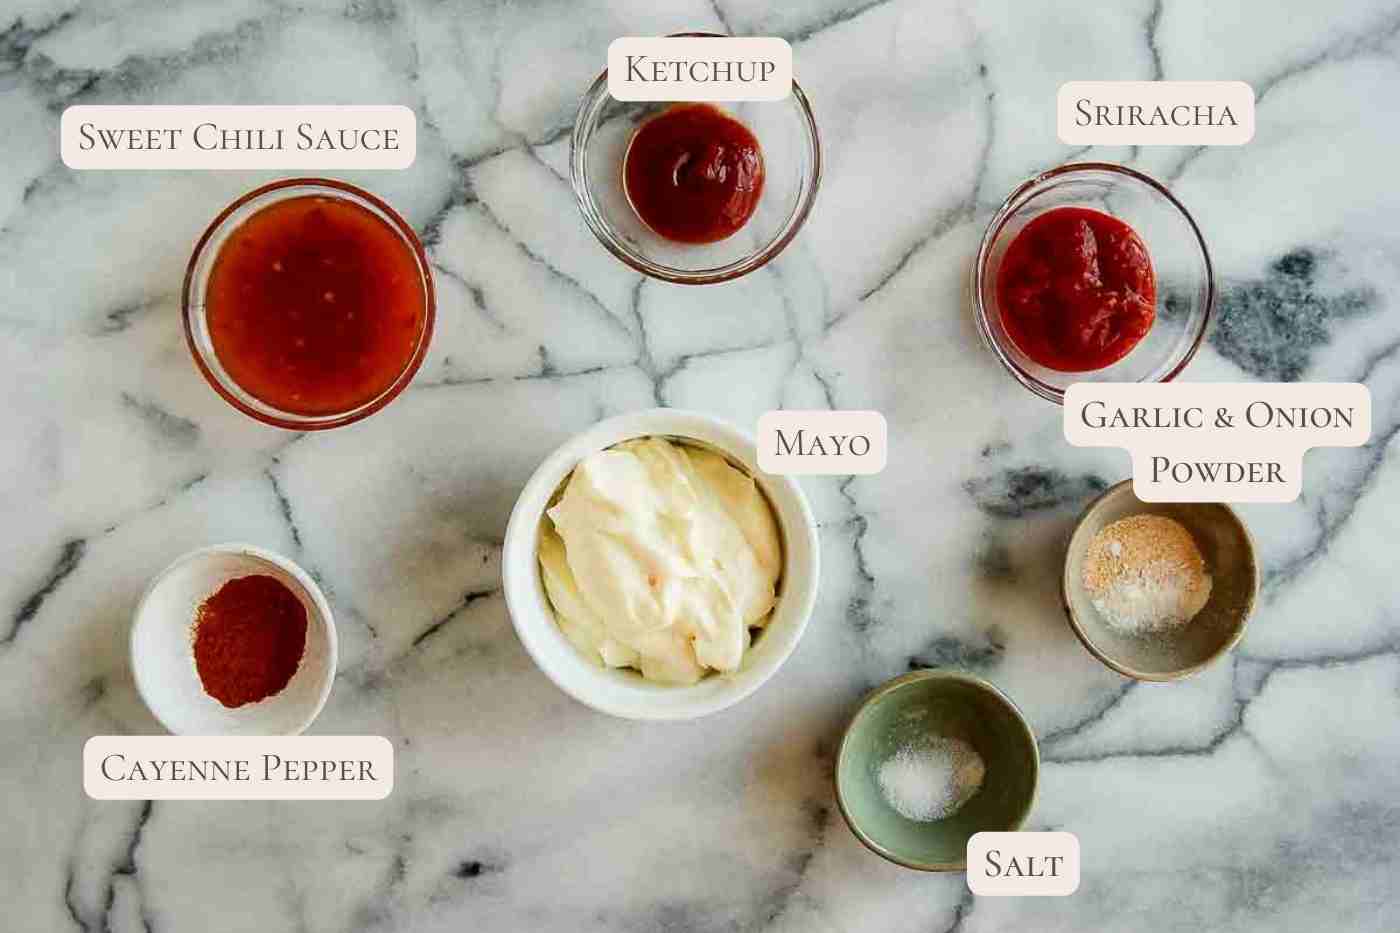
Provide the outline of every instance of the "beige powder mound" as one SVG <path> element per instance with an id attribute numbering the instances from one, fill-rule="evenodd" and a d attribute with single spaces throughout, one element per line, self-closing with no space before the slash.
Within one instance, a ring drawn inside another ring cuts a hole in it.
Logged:
<path id="1" fill-rule="evenodd" d="M 1208 602 L 1213 582 L 1202 555 L 1191 533 L 1177 521 L 1160 515 L 1142 514 L 1121 519 L 1102 528 L 1090 542 L 1083 569 L 1083 584 L 1095 608 L 1108 625 L 1121 633 L 1139 635 L 1158 633 L 1191 621 Z"/>

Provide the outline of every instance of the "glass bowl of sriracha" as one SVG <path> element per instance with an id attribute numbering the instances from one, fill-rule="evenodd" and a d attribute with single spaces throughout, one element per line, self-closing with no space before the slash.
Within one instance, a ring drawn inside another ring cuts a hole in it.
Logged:
<path id="1" fill-rule="evenodd" d="M 264 423 L 292 430 L 326 429 L 355 422 L 383 408 L 408 385 L 423 360 L 433 330 L 435 303 L 431 270 L 419 238 L 403 218 L 380 199 L 358 187 L 328 178 L 294 178 L 268 184 L 239 197 L 216 217 L 195 246 L 185 277 L 182 304 L 187 340 L 197 366 L 215 391 L 238 410 Z"/>
<path id="2" fill-rule="evenodd" d="M 1166 187 L 1143 173 L 1112 163 L 1072 163 L 1044 172 L 1016 188 L 993 216 L 979 248 L 971 285 L 975 315 L 983 340 L 1018 382 L 1043 398 L 1062 404 L 1066 388 L 1077 382 L 1170 382 L 1191 360 L 1205 336 L 1215 298 L 1214 273 L 1204 239 L 1191 215 Z"/>
<path id="3" fill-rule="evenodd" d="M 732 280 L 764 266 L 793 240 L 812 208 L 820 182 L 822 161 L 819 138 L 811 106 L 795 79 L 790 94 L 784 100 L 725 103 L 677 102 L 623 102 L 611 96 L 605 69 L 587 90 L 579 106 L 571 139 L 570 165 L 573 190 L 586 223 L 604 247 L 623 263 L 653 278 L 677 284 L 709 284 Z"/>

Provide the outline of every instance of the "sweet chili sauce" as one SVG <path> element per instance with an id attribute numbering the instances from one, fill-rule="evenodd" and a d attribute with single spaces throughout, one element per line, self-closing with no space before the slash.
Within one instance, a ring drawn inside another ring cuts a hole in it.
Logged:
<path id="1" fill-rule="evenodd" d="M 626 196 L 640 219 L 660 236 L 675 241 L 695 244 L 715 242 L 731 236 L 747 223 L 757 206 L 764 185 L 764 163 L 758 140 L 747 127 L 712 104 L 678 104 L 644 122 L 636 131 L 624 156 L 623 179 Z"/>
<path id="2" fill-rule="evenodd" d="M 1155 276 L 1148 249 L 1135 231 L 1121 220 L 1099 211 L 1080 207 L 1057 207 L 1035 217 L 1018 233 L 1006 251 L 997 276 L 997 293 L 1002 322 L 1013 342 L 1036 363 L 1061 372 L 1081 372 L 1106 368 L 1126 356 L 1151 329 L 1155 316 Z"/>
<path id="3" fill-rule="evenodd" d="M 365 207 L 343 198 L 308 195 L 278 201 L 252 214 L 230 233 L 214 261 L 207 290 L 206 315 L 212 345 L 221 365 L 242 389 L 279 410 L 304 415 L 337 414 L 353 410 L 377 398 L 399 378 L 414 357 L 424 330 L 426 311 L 422 275 L 413 249 L 388 222 Z"/>

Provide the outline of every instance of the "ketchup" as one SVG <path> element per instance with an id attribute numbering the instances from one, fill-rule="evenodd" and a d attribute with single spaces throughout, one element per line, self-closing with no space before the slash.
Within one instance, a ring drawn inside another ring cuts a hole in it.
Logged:
<path id="1" fill-rule="evenodd" d="M 710 104 L 679 104 L 644 122 L 635 133 L 624 156 L 623 179 L 627 198 L 642 221 L 664 238 L 685 243 L 708 243 L 725 239 L 743 227 L 755 211 L 764 183 L 763 157 L 757 139 L 747 126 Z"/>
<path id="2" fill-rule="evenodd" d="M 1003 324 L 1016 346 L 1034 361 L 1056 371 L 1081 372 L 1106 368 L 1126 356 L 1151 329 L 1155 315 L 1155 276 L 1148 251 L 1133 228 L 1106 213 L 1080 207 L 1058 207 L 1036 216 L 1020 231 L 1006 251 L 997 276 L 997 295 Z"/>
<path id="3" fill-rule="evenodd" d="M 366 208 L 345 199 L 310 195 L 281 200 L 257 211 L 232 231 L 217 255 L 208 284 L 206 316 L 214 351 L 229 376 L 248 393 L 280 410 L 307 416 L 349 412 L 377 398 L 398 379 L 415 355 L 424 328 L 426 311 L 422 275 L 413 250 L 389 223 Z"/>

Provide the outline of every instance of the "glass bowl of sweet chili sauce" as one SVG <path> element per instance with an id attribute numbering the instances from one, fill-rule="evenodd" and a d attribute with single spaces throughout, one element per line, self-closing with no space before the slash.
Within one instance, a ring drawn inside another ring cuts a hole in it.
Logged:
<path id="1" fill-rule="evenodd" d="M 380 199 L 350 184 L 329 179 L 295 178 L 268 184 L 237 199 L 216 217 L 195 247 L 184 282 L 183 305 L 186 334 L 195 361 L 213 388 L 234 407 L 265 423 L 293 430 L 327 429 L 355 422 L 383 408 L 405 388 L 423 360 L 433 329 L 435 305 L 431 271 L 419 239 L 404 219 Z"/>
<path id="2" fill-rule="evenodd" d="M 765 265 L 792 242 L 811 210 L 820 184 L 822 161 L 818 132 L 810 104 L 795 79 L 789 97 L 780 101 L 717 103 L 681 102 L 622 102 L 610 96 L 606 69 L 593 83 L 581 101 L 571 138 L 571 175 L 574 192 L 585 221 L 602 245 L 622 262 L 651 277 L 678 284 L 708 284 L 733 280 Z"/>
<path id="3" fill-rule="evenodd" d="M 1041 397 L 1062 404 L 1066 388 L 1079 381 L 1164 382 L 1174 379 L 1192 359 L 1206 334 L 1215 298 L 1214 272 L 1203 236 L 1191 215 L 1163 184 L 1138 171 L 1112 163 L 1071 163 L 1043 173 L 1017 187 L 994 215 L 981 242 L 971 281 L 974 312 L 983 340 L 1019 383 Z"/>

